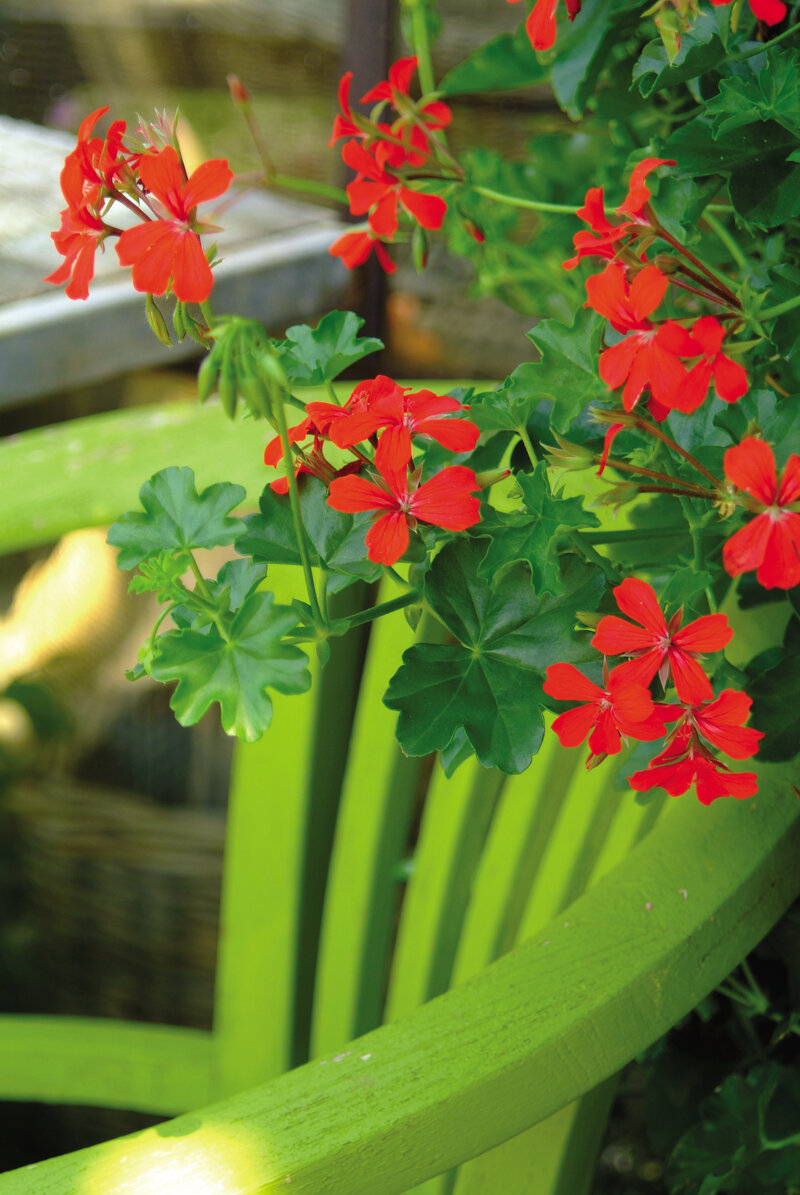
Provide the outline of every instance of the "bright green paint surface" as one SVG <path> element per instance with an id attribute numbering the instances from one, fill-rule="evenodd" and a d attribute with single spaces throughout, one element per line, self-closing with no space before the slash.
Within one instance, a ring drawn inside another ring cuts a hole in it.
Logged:
<path id="1" fill-rule="evenodd" d="M 0 1099 L 96 1104 L 171 1115 L 214 1097 L 211 1081 L 213 1050 L 211 1035 L 200 1030 L 91 1018 L 3 1015 L 0 1019 Z M 0 1175 L 0 1191 L 5 1181 Z"/>
<path id="2" fill-rule="evenodd" d="M 288 1174 L 293 1192 L 390 1195 L 521 1132 L 609 1076 L 690 1009 L 726 975 L 797 894 L 800 806 L 790 787 L 794 772 L 764 767 L 761 793 L 747 802 L 720 801 L 708 808 L 685 800 L 631 856 L 570 908 L 567 928 L 560 917 L 542 934 L 404 1020 L 373 1032 L 341 1051 L 215 1106 L 124 1141 L 125 1164 L 115 1165 L 119 1142 L 8 1174 L 0 1186 L 3 1195 L 130 1195 L 172 1195 L 182 1168 L 200 1173 L 205 1161 L 219 1156 L 219 1140 L 234 1141 L 224 1189 L 227 1195 L 285 1190 Z M 187 1195 L 209 1189 L 183 1184 Z"/>

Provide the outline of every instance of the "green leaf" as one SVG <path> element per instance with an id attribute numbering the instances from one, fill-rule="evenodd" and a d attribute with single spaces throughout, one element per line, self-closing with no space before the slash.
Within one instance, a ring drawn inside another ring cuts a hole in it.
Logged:
<path id="1" fill-rule="evenodd" d="M 755 728 L 764 732 L 765 737 L 759 743 L 759 758 L 769 762 L 793 759 L 800 750 L 800 651 L 788 652 L 784 651 L 775 666 L 764 671 L 748 682 L 747 691 L 753 700 L 751 723 Z"/>
<path id="2" fill-rule="evenodd" d="M 258 586 L 265 577 L 267 570 L 265 564 L 243 559 L 238 559 L 224 563 L 211 590 L 220 602 L 224 596 L 225 604 L 230 611 L 234 612 L 241 608 L 249 594 Z"/>
<path id="3" fill-rule="evenodd" d="M 307 325 L 296 325 L 288 328 L 285 341 L 274 342 L 282 366 L 290 382 L 301 387 L 321 385 L 336 378 L 342 371 L 366 356 L 383 348 L 383 342 L 373 337 L 358 338 L 358 331 L 366 321 L 351 312 L 333 311 L 323 317 L 315 330 Z"/>
<path id="4" fill-rule="evenodd" d="M 666 1172 L 667 1187 L 672 1195 L 715 1195 L 720 1191 L 750 1195 L 769 1192 L 775 1195 L 800 1180 L 800 1077 L 794 1069 L 771 1063 L 754 1069 L 746 1075 L 734 1074 L 724 1080 L 717 1092 L 701 1105 L 702 1122 L 690 1128 L 679 1141 L 668 1162 Z"/>
<path id="5" fill-rule="evenodd" d="M 718 174 L 728 177 L 731 201 L 739 214 L 759 228 L 772 228 L 800 214 L 800 165 L 787 161 L 788 155 L 798 147 L 798 138 L 772 120 L 726 130 L 715 138 L 711 121 L 702 113 L 677 130 L 665 143 L 663 154 L 676 160 L 678 164 L 674 169 L 675 177 L 702 177 Z"/>
<path id="6" fill-rule="evenodd" d="M 244 499 L 246 492 L 242 486 L 226 483 L 214 484 L 198 495 L 194 482 L 194 473 L 189 467 L 173 467 L 159 471 L 143 484 L 139 494 L 144 513 L 138 511 L 125 513 L 113 524 L 108 533 L 108 543 L 120 549 L 117 562 L 119 568 L 128 569 L 163 551 L 180 552 L 229 544 L 244 530 L 243 520 L 229 517 L 227 513 Z"/>
<path id="7" fill-rule="evenodd" d="M 582 116 L 601 71 L 610 58 L 612 49 L 638 21 L 642 6 L 635 0 L 585 0 L 580 13 L 568 28 L 560 27 L 557 45 L 557 55 L 551 70 L 551 83 L 558 102 L 571 118 L 576 119 Z"/>
<path id="8" fill-rule="evenodd" d="M 714 12 L 701 12 L 692 28 L 680 36 L 680 47 L 671 64 L 666 49 L 661 40 L 653 40 L 645 47 L 633 68 L 632 77 L 643 96 L 649 96 L 655 92 L 678 84 L 701 75 L 710 70 L 725 57 L 726 51 L 719 34 L 719 29 Z"/>
<path id="9" fill-rule="evenodd" d="M 229 637 L 223 638 L 216 624 L 201 630 L 190 628 L 168 632 L 157 639 L 150 674 L 158 681 L 179 681 L 170 703 L 179 722 L 185 726 L 196 724 L 213 703 L 219 703 L 222 725 L 225 731 L 247 741 L 257 740 L 269 726 L 272 715 L 272 702 L 266 691 L 267 686 L 287 694 L 304 692 L 311 685 L 306 656 L 298 647 L 282 642 L 283 636 L 297 625 L 295 613 L 289 608 L 274 605 L 274 593 L 256 592 L 248 597 L 227 628 Z"/>
<path id="10" fill-rule="evenodd" d="M 517 473 L 516 481 L 522 492 L 525 512 L 499 515 L 495 512 L 483 520 L 478 530 L 490 534 L 490 546 L 478 570 L 479 577 L 490 579 L 510 565 L 521 561 L 530 564 L 532 584 L 537 593 L 561 594 L 563 590 L 558 553 L 559 530 L 566 527 L 599 526 L 599 521 L 593 513 L 585 511 L 580 497 L 564 498 L 553 495 L 550 486 L 548 465 L 542 461 L 531 474 Z"/>
<path id="11" fill-rule="evenodd" d="M 582 662 L 596 655 L 586 636 L 579 640 L 573 632 L 576 609 L 596 609 L 606 585 L 601 570 L 572 559 L 563 577 L 564 598 L 541 597 L 532 589 L 528 567 L 517 565 L 492 582 L 477 575 L 485 547 L 479 541 L 461 538 L 445 546 L 434 561 L 426 579 L 425 593 L 428 604 L 457 642 L 453 645 L 419 644 L 408 650 L 383 699 L 387 707 L 399 711 L 397 736 L 405 753 L 417 756 L 452 746 L 457 756 L 460 741 L 453 738 L 462 729 L 482 765 L 513 774 L 523 771 L 539 748 L 544 733 L 542 687 L 546 666 L 557 661 Z"/>
<path id="12" fill-rule="evenodd" d="M 484 44 L 449 72 L 440 83 L 438 90 L 444 96 L 526 87 L 546 77 L 547 69 L 541 64 L 532 48 L 523 23 L 514 34 L 503 34 Z"/>
<path id="13" fill-rule="evenodd" d="M 766 52 L 766 61 L 757 74 L 739 75 L 722 79 L 718 95 L 709 100 L 706 105 L 706 114 L 712 118 L 713 135 L 717 138 L 731 130 L 761 121 L 774 121 L 794 135 L 796 139 L 800 138 L 800 54 L 775 46 Z"/>
<path id="14" fill-rule="evenodd" d="M 165 550 L 147 560 L 140 562 L 140 571 L 133 576 L 129 584 L 129 592 L 134 593 L 155 592 L 160 595 L 159 601 L 180 600 L 185 593 L 180 578 L 189 567 L 190 559 L 188 554 L 173 554 Z"/>
<path id="15" fill-rule="evenodd" d="M 302 518 L 307 533 L 311 563 L 332 572 L 346 575 L 349 580 L 359 578 L 369 581 L 378 579 L 382 568 L 366 558 L 365 536 L 372 520 L 368 511 L 354 516 L 336 511 L 326 502 L 327 487 L 317 478 L 302 479 L 299 487 Z M 289 496 L 276 494 L 268 485 L 264 490 L 259 501 L 260 511 L 245 518 L 246 532 L 236 540 L 236 550 L 261 562 L 300 565 L 301 559 L 297 549 Z M 332 591 L 343 587 L 334 583 Z"/>
<path id="16" fill-rule="evenodd" d="M 554 402 L 551 423 L 556 432 L 567 433 L 573 419 L 582 413 L 591 400 L 609 398 L 609 390 L 598 374 L 598 362 L 605 323 L 603 317 L 593 310 L 580 308 L 569 328 L 557 320 L 544 320 L 527 334 L 540 351 L 542 359 L 528 375 L 536 388 L 536 398 L 549 398 Z"/>
<path id="17" fill-rule="evenodd" d="M 679 608 L 684 607 L 684 624 L 692 614 L 706 613 L 706 610 L 695 610 L 692 599 L 701 594 L 712 585 L 714 579 L 710 573 L 690 567 L 676 568 L 672 573 L 668 582 L 660 592 L 659 599 L 662 608 L 670 615 Z"/>

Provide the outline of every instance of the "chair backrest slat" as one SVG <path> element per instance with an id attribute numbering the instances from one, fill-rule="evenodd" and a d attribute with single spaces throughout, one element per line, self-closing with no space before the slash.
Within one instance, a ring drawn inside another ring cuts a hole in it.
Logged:
<path id="1" fill-rule="evenodd" d="M 504 777 L 498 771 L 485 769 L 473 758 L 464 763 L 448 781 L 437 762 L 430 781 L 419 838 L 404 899 L 392 967 L 385 1019 L 394 1021 L 449 987 L 453 963 L 474 876 Z"/>
<path id="2" fill-rule="evenodd" d="M 225 861 L 216 978 L 214 1030 L 220 1097 L 280 1074 L 290 1066 L 295 1019 L 297 956 L 302 897 L 306 865 L 304 847 L 317 718 L 316 691 L 314 682 L 305 694 L 276 699 L 272 726 L 259 742 L 237 745 L 234 756 L 226 834 Z M 296 578 L 290 570 L 270 569 L 269 583 L 280 603 L 294 597 Z M 316 660 L 312 660 L 312 672 L 317 674 Z"/>
<path id="3" fill-rule="evenodd" d="M 317 969 L 311 1037 L 311 1057 L 337 1049 L 358 1034 L 380 1023 L 385 989 L 385 977 L 399 882 L 398 868 L 405 851 L 409 824 L 424 762 L 402 756 L 394 737 L 396 715 L 383 705 L 382 697 L 400 650 L 414 642 L 414 634 L 401 611 L 373 623 L 361 683 L 328 880 Z"/>

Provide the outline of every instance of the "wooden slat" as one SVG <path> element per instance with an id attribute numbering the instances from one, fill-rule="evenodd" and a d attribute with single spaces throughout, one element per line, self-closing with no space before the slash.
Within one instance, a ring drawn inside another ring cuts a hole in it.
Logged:
<path id="1" fill-rule="evenodd" d="M 474 875 L 504 777 L 495 770 L 483 769 L 476 759 L 470 759 L 448 780 L 437 764 L 430 785 L 411 878 L 407 887 L 392 969 L 385 1019 L 396 1020 L 447 988 Z"/>
<path id="2" fill-rule="evenodd" d="M 359 1032 L 380 1023 L 387 961 L 399 879 L 396 868 L 404 853 L 409 818 L 422 767 L 422 761 L 403 757 L 394 738 L 396 716 L 382 704 L 382 696 L 402 650 L 413 644 L 414 636 L 401 611 L 373 624 L 355 719 L 326 898 L 312 1020 L 311 1049 L 313 1057 L 338 1048 Z"/>
<path id="3" fill-rule="evenodd" d="M 260 742 L 236 746 L 229 804 L 214 1013 L 215 1063 L 215 1098 L 221 1098 L 284 1072 L 291 1064 L 295 1017 L 297 954 L 305 864 L 305 841 L 316 724 L 316 699 L 313 683 L 310 691 L 296 696 L 276 695 L 273 724 Z M 270 568 L 269 583 L 279 601 L 286 602 L 299 593 L 297 570 Z M 312 672 L 317 674 L 316 660 L 311 660 Z"/>
<path id="4" fill-rule="evenodd" d="M 212 1083 L 213 1046 L 210 1033 L 198 1030 L 95 1018 L 2 1015 L 0 1019 L 0 1099 L 68 1103 L 120 1108 L 173 1115 L 215 1098 Z"/>
<path id="5" fill-rule="evenodd" d="M 558 919 L 546 928 L 548 947 L 533 939 L 400 1022 L 379 1028 L 337 1054 L 311 1063 L 261 1087 L 157 1129 L 16 1171 L 3 1177 L 3 1195 L 58 1195 L 83 1190 L 100 1195 L 145 1188 L 149 1195 L 173 1195 L 184 1173 L 209 1176 L 225 1154 L 225 1195 L 259 1195 L 291 1189 L 301 1195 L 392 1195 L 517 1135 L 609 1077 L 698 1003 L 764 934 L 796 896 L 800 883 L 796 860 L 800 842 L 800 805 L 791 790 L 797 769 L 762 766 L 760 795 L 745 802 L 720 801 L 707 808 L 688 798 L 626 860 L 569 908 L 569 929 Z"/>

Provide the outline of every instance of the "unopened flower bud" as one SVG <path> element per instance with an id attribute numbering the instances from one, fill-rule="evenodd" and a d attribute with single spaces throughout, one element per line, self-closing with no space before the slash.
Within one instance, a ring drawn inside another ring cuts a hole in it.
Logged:
<path id="1" fill-rule="evenodd" d="M 251 103 L 252 97 L 248 89 L 242 82 L 236 74 L 228 74 L 227 81 L 231 97 L 235 106 L 241 109 L 248 107 Z"/>

